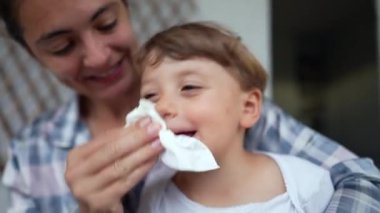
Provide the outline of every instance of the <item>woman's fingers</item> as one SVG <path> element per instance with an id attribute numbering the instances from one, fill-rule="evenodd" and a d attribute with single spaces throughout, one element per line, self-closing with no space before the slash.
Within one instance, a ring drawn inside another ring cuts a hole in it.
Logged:
<path id="1" fill-rule="evenodd" d="M 118 159 L 111 163 L 102 170 L 97 175 L 90 179 L 86 181 L 80 186 L 83 191 L 89 192 L 93 193 L 95 191 L 102 190 L 108 187 L 114 183 L 112 182 L 121 182 L 119 181 L 135 184 L 140 180 L 136 182 L 132 174 L 143 172 L 146 171 L 146 173 L 141 174 L 141 179 L 149 171 L 139 168 L 146 166 L 146 162 L 155 162 L 158 155 L 163 149 L 158 140 L 155 141 L 155 142 L 147 144 L 135 151 Z M 130 187 L 121 187 L 120 189 L 128 191 Z"/>
<path id="2" fill-rule="evenodd" d="M 81 150 L 68 157 L 67 168 L 74 166 L 78 169 L 73 169 L 71 174 L 67 174 L 73 178 L 79 176 L 84 176 L 98 172 L 108 165 L 115 162 L 119 158 L 124 155 L 128 155 L 147 143 L 148 143 L 157 137 L 160 126 L 158 124 L 150 122 L 143 122 L 144 120 L 127 128 L 119 130 L 114 130 L 110 131 L 106 134 L 107 138 L 103 137 L 87 144 L 96 143 L 96 145 L 85 147 L 80 147 Z M 75 156 L 77 155 L 87 155 L 87 158 Z M 84 148 L 88 148 L 93 153 L 88 154 L 89 151 Z"/>
<path id="3" fill-rule="evenodd" d="M 74 149 L 70 152 L 70 155 L 69 160 L 73 162 L 79 162 L 87 158 L 91 155 L 95 153 L 95 151 L 100 150 L 98 149 L 111 141 L 114 141 L 121 137 L 125 133 L 125 129 L 119 128 L 121 129 L 116 129 L 104 132 L 101 136 L 95 140 L 91 141 L 91 143 L 87 143 L 80 146 Z M 140 120 L 133 125 L 135 125 L 139 126 L 137 127 L 145 128 L 152 123 L 151 118 L 147 117 Z"/>
<path id="4" fill-rule="evenodd" d="M 108 187 L 102 190 L 102 193 L 93 193 L 86 202 L 89 204 L 91 210 L 90 213 L 100 209 L 106 212 L 115 206 L 115 202 L 116 200 L 120 202 L 120 198 L 125 195 L 125 190 L 130 191 L 145 175 L 155 164 L 155 160 L 151 160 L 146 162 L 136 169 L 130 174 L 119 180 L 114 182 Z"/>
<path id="5" fill-rule="evenodd" d="M 143 146 L 149 143 L 154 139 L 157 138 L 160 127 L 157 123 L 151 123 L 147 126 L 143 126 L 135 125 L 131 126 L 125 130 L 121 138 L 112 143 L 105 144 L 104 146 L 100 147 L 101 151 L 96 155 L 91 155 L 88 160 L 88 162 L 93 162 L 88 165 L 82 164 L 89 173 L 91 173 L 107 166 L 114 163 L 116 171 L 118 168 L 118 159 L 123 156 L 127 156 L 130 154 L 132 154 Z M 121 166 L 119 169 L 122 169 Z"/>
<path id="6" fill-rule="evenodd" d="M 107 212 L 119 206 L 121 198 L 143 178 L 153 166 L 159 154 L 163 149 L 158 140 L 151 142 L 158 137 L 159 125 L 152 123 L 150 119 L 143 119 L 127 128 L 111 131 L 82 146 L 71 151 L 68 157 L 65 178 L 70 190 L 78 201 L 82 209 L 86 209 L 90 211 L 102 211 Z"/>
<path id="7" fill-rule="evenodd" d="M 106 168 L 102 171 L 105 183 L 114 181 L 120 179 L 129 178 L 130 173 L 131 174 L 145 163 L 149 161 L 154 161 L 151 159 L 155 159 L 162 150 L 162 146 L 155 144 L 159 143 L 157 139 L 155 142 L 147 144 L 134 152 L 122 157 L 118 159 L 111 165 Z"/>
<path id="8" fill-rule="evenodd" d="M 135 186 L 149 171 L 154 165 L 158 157 L 152 153 L 158 153 L 163 148 L 155 144 L 148 144 L 143 148 L 135 153 L 130 157 L 138 166 L 116 179 L 105 186 L 96 190 L 91 188 L 97 185 L 96 181 L 91 181 L 91 179 L 88 181 L 82 181 L 81 187 L 81 192 L 76 191 L 76 196 L 82 207 L 82 209 L 87 209 L 83 212 L 120 212 L 115 209 L 120 209 L 121 203 L 121 198 Z M 100 174 L 96 177 L 102 177 L 112 170 L 112 166 L 110 170 L 105 170 Z M 152 155 L 150 159 L 146 160 L 137 156 L 146 155 Z M 120 165 L 125 163 L 129 164 L 127 157 L 126 159 L 120 160 Z"/>

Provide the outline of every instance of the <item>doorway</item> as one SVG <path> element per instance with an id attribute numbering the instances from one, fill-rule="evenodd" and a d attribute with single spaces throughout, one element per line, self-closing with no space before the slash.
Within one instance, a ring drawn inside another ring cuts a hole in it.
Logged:
<path id="1" fill-rule="evenodd" d="M 377 57 L 376 9 L 374 0 L 363 1 L 349 0 L 289 0 L 287 1 L 272 1 L 273 77 L 273 97 L 276 103 L 295 117 L 325 135 L 339 142 L 361 156 L 367 156 L 372 158 L 379 167 L 380 163 L 380 153 L 379 78 L 379 71 Z"/>

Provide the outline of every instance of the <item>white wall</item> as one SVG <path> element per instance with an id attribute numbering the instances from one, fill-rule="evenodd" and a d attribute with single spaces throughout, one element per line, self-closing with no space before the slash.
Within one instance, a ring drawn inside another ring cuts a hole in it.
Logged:
<path id="1" fill-rule="evenodd" d="M 191 19 L 193 21 L 208 20 L 217 22 L 227 27 L 237 33 L 242 37 L 243 41 L 259 60 L 270 75 L 271 73 L 271 41 L 270 0 L 233 0 L 235 1 L 227 0 L 195 0 L 197 8 L 196 12 Z M 271 80 L 270 82 L 269 80 L 266 94 L 271 97 L 272 91 Z"/>

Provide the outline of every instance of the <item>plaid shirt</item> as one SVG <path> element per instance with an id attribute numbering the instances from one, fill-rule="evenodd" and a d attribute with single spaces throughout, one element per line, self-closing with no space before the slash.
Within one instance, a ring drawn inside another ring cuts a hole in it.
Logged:
<path id="1" fill-rule="evenodd" d="M 78 110 L 78 102 L 76 99 L 56 111 L 46 114 L 35 121 L 21 132 L 18 138 L 13 141 L 11 149 L 11 157 L 7 164 L 3 179 L 4 184 L 11 190 L 12 205 L 8 212 L 43 212 L 50 213 L 71 212 L 76 206 L 76 202 L 65 183 L 64 176 L 65 160 L 69 151 L 74 147 L 84 143 L 90 139 L 90 134 L 84 123 L 80 121 Z M 295 155 L 308 160 L 329 170 L 331 174 L 336 191 L 326 212 L 380 212 L 380 173 L 371 160 L 358 158 L 348 150 L 327 138 L 306 127 L 287 115 L 274 105 L 268 101 L 265 104 L 263 114 L 258 124 L 247 132 L 245 144 L 247 149 L 267 151 L 278 153 Z M 138 202 L 140 187 L 138 187 L 122 199 L 127 212 L 135 212 Z"/>

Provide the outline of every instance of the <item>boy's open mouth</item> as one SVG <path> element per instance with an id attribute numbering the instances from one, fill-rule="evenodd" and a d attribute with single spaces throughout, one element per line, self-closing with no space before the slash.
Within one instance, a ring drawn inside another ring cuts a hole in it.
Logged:
<path id="1" fill-rule="evenodd" d="M 196 131 L 184 131 L 180 132 L 177 132 L 176 135 L 183 135 L 187 136 L 192 137 L 195 135 Z"/>

